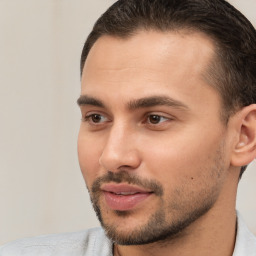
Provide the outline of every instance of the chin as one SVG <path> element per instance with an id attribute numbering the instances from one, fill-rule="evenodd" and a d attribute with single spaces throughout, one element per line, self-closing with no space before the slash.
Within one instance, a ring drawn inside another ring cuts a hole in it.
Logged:
<path id="1" fill-rule="evenodd" d="M 198 208 L 191 212 L 176 214 L 175 217 L 169 213 L 167 214 L 164 210 L 160 209 L 153 213 L 145 215 L 145 211 L 143 214 L 138 214 L 135 212 L 128 212 L 114 211 L 113 214 L 109 214 L 110 212 L 106 211 L 106 216 L 103 211 L 103 216 L 100 212 L 100 220 L 101 224 L 105 231 L 107 236 L 115 243 L 121 245 L 140 245 L 153 243 L 158 242 L 164 243 L 171 240 L 175 239 L 184 235 L 187 228 L 198 219 L 204 215 L 211 209 L 212 205 L 208 204 L 209 205 L 204 205 L 205 207 Z"/>

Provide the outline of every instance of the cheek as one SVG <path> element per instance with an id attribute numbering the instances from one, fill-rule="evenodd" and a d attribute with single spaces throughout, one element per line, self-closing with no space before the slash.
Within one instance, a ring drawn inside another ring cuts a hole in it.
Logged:
<path id="1" fill-rule="evenodd" d="M 99 145 L 90 137 L 85 135 L 81 132 L 80 131 L 78 138 L 78 156 L 80 168 L 85 181 L 88 186 L 93 182 L 98 175 L 99 169 L 99 156 L 100 158 Z"/>
<path id="2" fill-rule="evenodd" d="M 156 180 L 162 185 L 164 190 L 163 209 L 166 207 L 171 207 L 171 209 L 176 209 L 177 215 L 181 209 L 185 211 L 188 207 L 193 207 L 192 202 L 199 207 L 203 202 L 207 202 L 208 198 L 216 198 L 222 186 L 225 176 L 223 161 L 222 157 L 223 151 L 222 141 L 217 141 L 216 143 L 208 142 L 203 145 L 199 143 L 189 147 L 181 144 L 175 147 L 170 143 L 169 145 L 165 144 L 161 149 L 148 151 L 148 155 L 146 167 L 143 169 L 147 169 L 150 173 L 151 178 Z"/>
<path id="3" fill-rule="evenodd" d="M 164 139 L 161 140 L 162 143 L 155 141 L 150 145 L 143 144 L 146 151 L 144 151 L 144 164 L 146 165 L 145 169 L 151 170 L 151 174 L 164 184 L 166 183 L 170 185 L 185 179 L 189 180 L 198 178 L 205 175 L 205 171 L 212 168 L 216 163 L 216 155 L 219 150 L 222 143 L 222 136 L 207 136 L 210 135 L 200 133 L 196 131 L 191 131 L 179 136 L 177 133 L 176 136 L 168 136 Z"/>

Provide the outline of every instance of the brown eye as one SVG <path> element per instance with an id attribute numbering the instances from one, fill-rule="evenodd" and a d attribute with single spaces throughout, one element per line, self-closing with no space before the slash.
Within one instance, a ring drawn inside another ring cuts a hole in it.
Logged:
<path id="1" fill-rule="evenodd" d="M 92 114 L 90 117 L 92 122 L 96 123 L 100 123 L 102 120 L 103 119 L 101 115 L 97 114 Z"/>
<path id="2" fill-rule="evenodd" d="M 149 115 L 147 117 L 147 123 L 150 125 L 156 125 L 172 120 L 169 118 L 165 117 L 161 115 L 153 114 Z"/>
<path id="3" fill-rule="evenodd" d="M 94 114 L 91 114 L 86 116 L 86 117 L 82 120 L 91 124 L 99 124 L 107 122 L 109 120 L 106 117 L 100 114 L 96 114 L 98 113 Z"/>
<path id="4" fill-rule="evenodd" d="M 156 124 L 160 123 L 162 117 L 158 115 L 151 115 L 148 117 L 148 121 L 152 124 Z"/>

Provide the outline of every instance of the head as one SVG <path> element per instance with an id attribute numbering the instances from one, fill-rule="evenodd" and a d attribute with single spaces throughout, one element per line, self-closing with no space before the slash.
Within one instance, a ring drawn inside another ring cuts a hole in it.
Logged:
<path id="1" fill-rule="evenodd" d="M 235 185 L 230 181 L 232 161 L 237 169 L 241 168 L 240 175 L 253 157 L 253 153 L 243 161 L 233 153 L 234 145 L 243 145 L 248 142 L 247 135 L 236 136 L 241 118 L 245 119 L 248 113 L 252 113 L 256 102 L 256 32 L 248 20 L 232 6 L 223 0 L 140 0 L 122 0 L 117 2 L 104 13 L 96 23 L 84 46 L 81 59 L 82 89 L 81 98 L 77 101 L 81 106 L 84 121 L 81 126 L 78 144 L 80 165 L 95 209 L 100 220 L 111 238 L 122 244 L 144 244 L 175 236 L 221 202 L 225 201 L 225 193 Z M 240 143 L 235 137 L 243 138 Z M 247 119 L 253 119 L 253 113 Z M 245 127 L 239 130 L 248 131 Z"/>
<path id="2" fill-rule="evenodd" d="M 256 38 L 256 32 L 253 26 L 242 14 L 226 1 L 222 0 L 209 0 L 161 1 L 122 1 L 117 2 L 112 6 L 99 18 L 85 43 L 82 53 L 80 67 L 82 73 L 85 61 L 91 48 L 97 40 L 104 35 L 108 35 L 123 38 L 127 38 L 133 35 L 140 30 L 173 31 L 187 30 L 192 31 L 199 31 L 205 34 L 212 39 L 215 44 L 215 57 L 208 70 L 207 75 L 209 82 L 221 95 L 223 107 L 221 114 L 224 122 L 227 122 L 230 116 L 243 106 L 247 106 L 256 102 L 256 88 L 255 84 L 256 78 L 256 48 L 255 44 Z M 241 177 L 247 166 L 241 168 Z"/>

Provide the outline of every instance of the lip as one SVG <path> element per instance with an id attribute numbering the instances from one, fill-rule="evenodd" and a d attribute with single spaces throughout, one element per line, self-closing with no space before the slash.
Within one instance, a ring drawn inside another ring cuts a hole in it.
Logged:
<path id="1" fill-rule="evenodd" d="M 101 188 L 103 192 L 107 205 L 113 210 L 124 211 L 132 210 L 152 195 L 153 192 L 142 188 L 137 186 L 126 184 L 122 183 L 124 184 L 104 184 Z"/>

